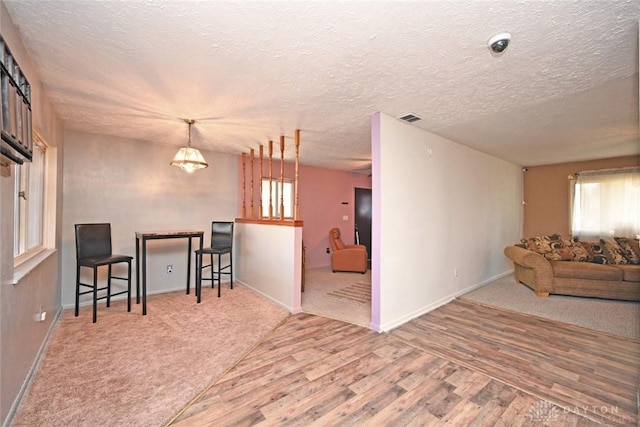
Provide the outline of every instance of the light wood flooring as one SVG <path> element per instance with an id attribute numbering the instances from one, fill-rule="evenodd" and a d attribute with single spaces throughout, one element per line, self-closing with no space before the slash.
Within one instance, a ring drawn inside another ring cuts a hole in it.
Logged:
<path id="1" fill-rule="evenodd" d="M 175 426 L 241 426 L 245 425 L 408 426 L 557 426 L 638 425 L 637 395 L 640 360 L 640 342 L 503 310 L 498 310 L 464 300 L 456 300 L 388 333 L 379 334 L 360 326 L 309 314 L 292 315 L 172 421 Z"/>

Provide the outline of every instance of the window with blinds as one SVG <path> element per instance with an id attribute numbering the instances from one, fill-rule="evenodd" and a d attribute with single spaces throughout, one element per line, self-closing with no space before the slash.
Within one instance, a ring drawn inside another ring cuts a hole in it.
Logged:
<path id="1" fill-rule="evenodd" d="M 0 141 L 0 152 L 3 164 L 7 164 L 7 158 L 11 163 L 21 164 L 25 161 L 31 161 L 33 156 L 32 139 L 31 106 L 30 102 L 31 90 L 28 82 L 3 39 L 0 36 Z"/>

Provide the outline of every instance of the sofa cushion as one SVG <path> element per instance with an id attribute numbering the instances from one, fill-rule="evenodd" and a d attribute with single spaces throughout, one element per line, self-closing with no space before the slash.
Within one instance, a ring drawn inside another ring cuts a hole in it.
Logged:
<path id="1" fill-rule="evenodd" d="M 636 240 L 623 237 L 614 237 L 614 239 L 618 245 L 622 250 L 625 256 L 628 260 L 630 264 L 640 264 L 640 248 L 639 248 Z"/>
<path id="2" fill-rule="evenodd" d="M 623 280 L 630 282 L 640 282 L 640 265 L 633 265 L 629 264 L 627 265 L 613 265 L 611 266 L 622 271 L 623 271 Z"/>
<path id="3" fill-rule="evenodd" d="M 573 259 L 573 254 L 570 249 L 566 247 L 561 235 L 559 234 L 553 234 L 551 235 L 539 236 L 522 239 L 521 241 L 527 249 L 531 250 L 543 256 L 549 260 L 557 260 L 568 261 Z"/>
<path id="4" fill-rule="evenodd" d="M 582 246 L 586 249 L 588 253 L 588 257 L 587 261 L 592 263 L 601 264 L 608 264 L 608 261 L 603 249 L 599 242 L 589 241 L 581 241 Z"/>
<path id="5" fill-rule="evenodd" d="M 550 261 L 553 271 L 555 277 L 601 280 L 615 281 L 619 281 L 623 280 L 624 273 L 623 270 L 609 265 L 604 265 L 593 263 L 577 263 L 573 261 Z"/>
<path id="6" fill-rule="evenodd" d="M 572 256 L 572 260 L 579 262 L 584 262 L 588 261 L 589 256 L 588 252 L 583 245 L 579 242 L 578 238 L 573 238 L 569 239 L 564 239 L 564 246 L 571 250 Z"/>
<path id="7" fill-rule="evenodd" d="M 600 242 L 605 254 L 609 264 L 629 264 L 629 261 L 626 257 L 622 248 L 618 245 L 616 241 L 612 239 L 600 239 Z"/>

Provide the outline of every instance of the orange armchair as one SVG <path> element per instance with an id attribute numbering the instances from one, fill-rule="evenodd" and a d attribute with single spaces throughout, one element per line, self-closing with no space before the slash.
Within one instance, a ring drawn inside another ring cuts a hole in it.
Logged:
<path id="1" fill-rule="evenodd" d="M 337 228 L 332 228 L 329 232 L 329 241 L 331 248 L 331 263 L 333 272 L 340 271 L 365 273 L 367 271 L 368 259 L 367 248 L 363 245 L 345 245 L 340 238 L 340 230 Z"/>

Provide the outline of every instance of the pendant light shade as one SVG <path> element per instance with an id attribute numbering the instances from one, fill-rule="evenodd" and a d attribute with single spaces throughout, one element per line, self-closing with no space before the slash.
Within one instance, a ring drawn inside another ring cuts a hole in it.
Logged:
<path id="1" fill-rule="evenodd" d="M 202 155 L 199 150 L 191 147 L 191 126 L 195 121 L 191 119 L 185 119 L 185 121 L 189 127 L 189 134 L 188 145 L 179 149 L 170 164 L 172 166 L 176 166 L 189 173 L 193 172 L 200 169 L 207 168 L 208 164 Z"/>

